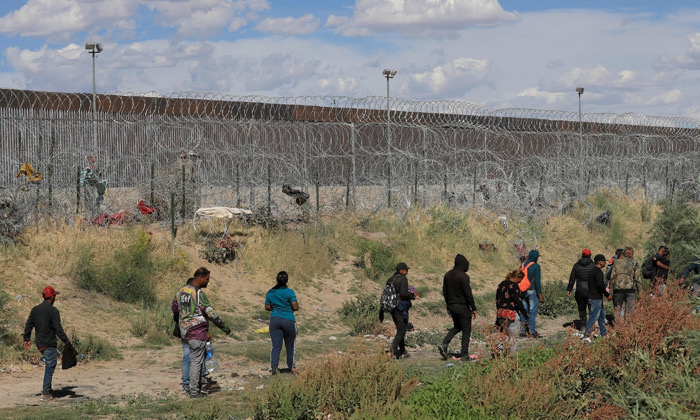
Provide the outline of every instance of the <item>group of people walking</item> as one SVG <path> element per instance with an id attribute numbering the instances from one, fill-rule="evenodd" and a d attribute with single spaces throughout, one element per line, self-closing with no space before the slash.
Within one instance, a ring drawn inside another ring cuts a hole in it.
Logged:
<path id="1" fill-rule="evenodd" d="M 624 319 L 634 311 L 635 301 L 641 291 L 640 266 L 634 259 L 634 248 L 618 249 L 609 262 L 603 254 L 593 255 L 589 249 L 582 250 L 580 259 L 573 265 L 567 289 L 567 295 L 574 294 L 579 317 L 574 326 L 582 331 L 582 340 L 590 342 L 597 326 L 601 337 L 607 334 L 606 317 L 603 298 L 613 301 L 615 320 Z M 204 290 L 210 282 L 210 270 L 201 266 L 176 293 L 170 305 L 176 325 L 173 334 L 181 339 L 183 348 L 182 385 L 184 392 L 192 398 L 207 396 L 201 391 L 215 382 L 207 378 L 205 367 L 206 343 L 210 341 L 209 325 L 210 321 L 228 336 L 231 330 L 212 307 Z M 505 350 L 513 354 L 517 348 L 517 340 L 522 337 L 541 338 L 535 327 L 539 304 L 544 301 L 538 250 L 531 250 L 519 268 L 508 273 L 496 289 L 496 327 L 506 338 Z M 443 276 L 442 291 L 447 311 L 454 324 L 437 347 L 441 357 L 464 361 L 474 360 L 469 353 L 472 322 L 478 315 L 468 273 L 470 263 L 464 255 L 456 254 L 453 268 Z M 274 374 L 295 369 L 295 343 L 297 328 L 294 314 L 299 308 L 295 292 L 288 287 L 289 275 L 283 270 L 277 274 L 275 285 L 266 293 L 264 308 L 270 312 L 269 332 L 271 341 L 270 372 Z M 71 344 L 61 325 L 59 310 L 53 307 L 58 293 L 50 285 L 42 291 L 44 302 L 33 308 L 27 320 L 23 336 L 25 350 L 31 348 L 31 330 L 36 329 L 35 345 L 45 359 L 45 371 L 41 395 L 43 399 L 53 399 L 52 378 L 57 362 L 57 335 L 69 349 Z M 405 336 L 409 327 L 409 310 L 413 301 L 418 295 L 407 279 L 409 268 L 405 262 L 397 264 L 395 273 L 386 283 L 393 288 L 397 301 L 390 314 L 396 327 L 396 334 L 391 344 L 391 353 L 396 359 L 408 357 L 405 346 Z M 654 293 L 665 294 L 670 265 L 670 250 L 662 245 L 649 262 L 651 266 L 650 283 Z M 694 258 L 683 272 L 679 284 L 689 283 L 694 294 L 700 292 L 700 258 Z M 462 333 L 460 350 L 455 354 L 448 353 L 448 345 L 458 333 Z M 286 369 L 279 368 L 280 356 L 283 343 L 286 349 Z M 380 310 L 379 320 L 383 321 L 384 311 Z"/>

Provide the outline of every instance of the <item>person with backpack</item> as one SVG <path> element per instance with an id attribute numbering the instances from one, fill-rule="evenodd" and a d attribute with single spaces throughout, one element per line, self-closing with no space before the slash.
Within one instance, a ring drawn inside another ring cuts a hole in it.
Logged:
<path id="1" fill-rule="evenodd" d="M 294 314 L 299 308 L 295 292 L 287 286 L 288 280 L 288 273 L 285 271 L 280 271 L 276 278 L 277 284 L 267 292 L 265 300 L 265 310 L 271 312 L 270 317 L 269 331 L 272 344 L 271 355 L 271 371 L 272 375 L 276 375 L 278 371 L 279 360 L 283 342 L 285 343 L 288 370 L 291 371 L 295 366 L 295 341 L 297 333 L 297 326 Z"/>
<path id="2" fill-rule="evenodd" d="M 391 345 L 391 353 L 397 359 L 408 356 L 405 349 L 405 337 L 408 327 L 408 316 L 407 312 L 410 307 L 407 303 L 416 298 L 415 294 L 409 291 L 407 275 L 409 268 L 406 263 L 400 262 L 396 267 L 396 271 L 386 283 L 380 301 L 380 307 L 379 320 L 383 323 L 383 316 L 384 312 L 389 312 L 396 327 L 396 334 Z M 403 301 L 400 306 L 399 301 Z"/>
<path id="3" fill-rule="evenodd" d="M 520 329 L 518 314 L 521 314 L 528 321 L 529 315 L 522 302 L 522 293 L 518 285 L 526 275 L 519 269 L 507 274 L 504 280 L 498 285 L 496 293 L 496 307 L 497 311 L 496 326 L 502 334 L 506 336 L 506 340 L 509 345 L 509 354 L 514 355 L 517 349 L 517 337 Z"/>
<path id="4" fill-rule="evenodd" d="M 608 293 L 610 293 L 609 283 L 610 283 L 612 271 L 615 261 L 621 257 L 623 252 L 623 249 L 616 249 L 615 253 L 611 259 L 610 259 L 606 268 L 604 279 Z"/>
<path id="5" fill-rule="evenodd" d="M 577 322 L 574 323 L 579 330 L 583 330 L 588 320 L 587 311 L 589 308 L 588 299 L 588 278 L 589 274 L 595 267 L 591 256 L 591 252 L 588 248 L 581 251 L 581 257 L 573 266 L 570 275 L 569 282 L 567 288 L 567 296 L 571 298 L 571 293 L 574 287 L 576 288 L 575 295 L 575 300 L 577 305 L 579 317 Z"/>
<path id="6" fill-rule="evenodd" d="M 588 286 L 590 310 L 590 315 L 585 326 L 584 336 L 582 340 L 589 343 L 597 320 L 600 332 L 600 336 L 607 336 L 607 331 L 605 323 L 606 319 L 606 314 L 603 305 L 603 295 L 611 300 L 611 296 L 607 290 L 604 279 L 604 275 L 602 271 L 606 264 L 605 255 L 599 254 L 594 257 L 594 268 L 589 272 L 588 277 L 589 286 Z"/>
<path id="7" fill-rule="evenodd" d="M 629 246 L 623 249 L 622 257 L 617 260 L 613 267 L 611 275 L 610 288 L 613 293 L 613 303 L 615 310 L 615 320 L 623 319 L 633 312 L 637 294 L 641 292 L 641 283 L 638 274 L 638 265 L 634 258 L 634 249 Z"/>
<path id="8" fill-rule="evenodd" d="M 204 267 L 200 267 L 195 271 L 193 280 L 179 289 L 171 304 L 171 311 L 178 316 L 181 338 L 186 341 L 190 349 L 190 386 L 189 393 L 190 397 L 195 398 L 205 397 L 206 394 L 201 393 L 201 373 L 205 358 L 205 343 L 211 339 L 209 332 L 209 320 L 228 335 L 231 333 L 231 329 L 222 321 L 216 311 L 211 307 L 207 296 L 202 289 L 206 288 L 210 281 L 210 271 Z"/>
<path id="9" fill-rule="evenodd" d="M 533 338 L 543 338 L 536 330 L 536 318 L 540 302 L 544 301 L 541 284 L 541 269 L 538 263 L 539 251 L 535 250 L 530 250 L 528 257 L 522 265 L 521 270 L 526 275 L 519 285 L 521 291 L 524 291 L 523 303 L 529 315 L 527 320 L 522 314 L 520 317 L 521 324 L 520 337 L 527 337 L 528 335 Z"/>
<path id="10" fill-rule="evenodd" d="M 448 345 L 457 333 L 462 332 L 461 343 L 461 349 L 458 357 L 452 357 L 462 361 L 469 361 L 469 344 L 472 326 L 472 319 L 476 319 L 477 311 L 470 284 L 470 278 L 467 272 L 469 268 L 469 262 L 466 257 L 461 254 L 457 254 L 454 263 L 454 267 L 445 274 L 443 280 L 443 294 L 446 304 L 446 308 L 453 321 L 453 327 L 450 329 L 440 345 L 438 345 L 438 350 L 443 359 L 447 360 L 448 356 Z"/>
<path id="11" fill-rule="evenodd" d="M 173 313 L 173 320 L 175 324 L 173 332 L 173 336 L 181 339 L 181 343 L 183 350 L 183 356 L 181 382 L 184 393 L 189 395 L 190 389 L 189 382 L 190 384 L 190 348 L 186 340 L 182 339 L 179 324 L 179 313 Z M 214 381 L 210 379 L 205 367 L 202 363 L 201 374 L 201 379 L 203 383 L 203 387 L 211 387 Z M 189 284 L 195 279 L 192 277 L 187 280 L 186 284 Z"/>

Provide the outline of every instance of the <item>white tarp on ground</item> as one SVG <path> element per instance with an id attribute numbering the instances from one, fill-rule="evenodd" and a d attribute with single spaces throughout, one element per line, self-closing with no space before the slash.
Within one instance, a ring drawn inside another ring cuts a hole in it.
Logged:
<path id="1" fill-rule="evenodd" d="M 196 212 L 197 215 L 204 216 L 233 219 L 235 215 L 236 216 L 247 214 L 252 214 L 251 210 L 232 207 L 210 207 L 206 208 L 199 208 Z"/>

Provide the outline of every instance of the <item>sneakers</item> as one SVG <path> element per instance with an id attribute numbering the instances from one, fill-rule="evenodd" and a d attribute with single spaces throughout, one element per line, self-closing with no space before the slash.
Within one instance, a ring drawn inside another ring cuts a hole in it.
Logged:
<path id="1" fill-rule="evenodd" d="M 43 393 L 42 391 L 41 398 L 39 398 L 43 401 L 51 401 L 56 399 L 56 397 L 51 393 Z"/>
<path id="2" fill-rule="evenodd" d="M 528 335 L 524 332 L 521 332 L 519 335 L 520 338 L 526 338 L 527 336 Z"/>
<path id="3" fill-rule="evenodd" d="M 441 344 L 437 346 L 437 347 L 440 354 L 444 361 L 448 359 L 448 347 L 443 344 Z"/>
<path id="4" fill-rule="evenodd" d="M 199 392 L 196 394 L 190 394 L 190 398 L 203 398 L 207 397 L 207 394 Z"/>
<path id="5" fill-rule="evenodd" d="M 542 338 L 543 338 L 543 336 L 536 332 L 532 334 L 531 333 L 530 337 L 535 339 Z"/>
<path id="6" fill-rule="evenodd" d="M 592 341 L 590 337 L 585 337 L 580 340 L 584 343 L 591 343 Z"/>

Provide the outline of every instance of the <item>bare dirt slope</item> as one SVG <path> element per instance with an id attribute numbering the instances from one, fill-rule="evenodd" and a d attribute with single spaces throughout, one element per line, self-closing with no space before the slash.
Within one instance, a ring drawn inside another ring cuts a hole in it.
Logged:
<path id="1" fill-rule="evenodd" d="M 26 281 L 16 290 L 17 296 L 12 305 L 17 314 L 17 323 L 23 325 L 30 308 L 40 302 L 39 290 L 47 283 L 61 292 L 55 305 L 61 312 L 64 327 L 69 334 L 75 332 L 80 336 L 91 335 L 107 340 L 120 349 L 123 359 L 104 362 L 89 360 L 70 370 L 56 370 L 53 386 L 59 401 L 71 402 L 110 396 L 155 396 L 180 395 L 180 371 L 182 352 L 179 340 L 165 346 L 146 345 L 142 338 L 135 338 L 130 332 L 129 322 L 135 311 L 133 306 L 117 302 L 98 294 L 78 289 L 73 280 L 65 276 L 47 276 L 39 266 L 28 260 L 20 268 Z M 191 255 L 194 266 L 207 265 L 212 271 L 212 282 L 209 290 L 222 317 L 238 328 L 235 332 L 237 339 L 220 336 L 215 343 L 220 352 L 218 356 L 221 368 L 216 377 L 218 385 L 213 391 L 235 392 L 263 385 L 268 374 L 266 362 L 247 359 L 241 352 L 230 351 L 235 347 L 245 345 L 264 354 L 269 346 L 266 334 L 257 334 L 255 330 L 266 325 L 256 318 L 265 316 L 263 306 L 265 292 L 274 284 L 273 278 L 266 285 L 250 280 L 250 273 L 246 273 L 235 263 L 224 265 L 209 264 L 199 259 L 196 248 L 184 248 Z M 350 256 L 336 263 L 333 275 L 300 284 L 290 280 L 290 285 L 296 292 L 301 306 L 297 316 L 300 332 L 298 340 L 301 344 L 328 342 L 329 336 L 347 336 L 348 328 L 339 321 L 338 309 L 359 291 L 380 296 L 381 285 L 363 278 Z M 31 349 L 33 363 L 0 365 L 0 407 L 41 404 L 40 393 L 44 369 L 38 351 Z M 408 279 L 427 287 L 428 293 L 415 302 L 410 319 L 419 331 L 443 331 L 451 322 L 447 315 L 419 309 L 422 304 L 440 301 L 439 277 L 423 275 L 419 270 L 412 270 Z M 562 332 L 565 319 L 543 321 L 539 332 L 546 337 Z M 440 359 L 432 345 L 410 350 L 415 359 Z M 486 307 L 475 323 L 489 329 L 494 319 Z M 385 321 L 386 338 L 372 338 L 388 344 L 394 326 Z M 475 341 L 472 349 L 485 355 L 489 351 Z M 523 339 L 523 345 L 533 345 L 537 340 Z M 301 358 L 299 368 L 312 361 Z M 452 345 L 458 345 L 459 336 Z"/>

